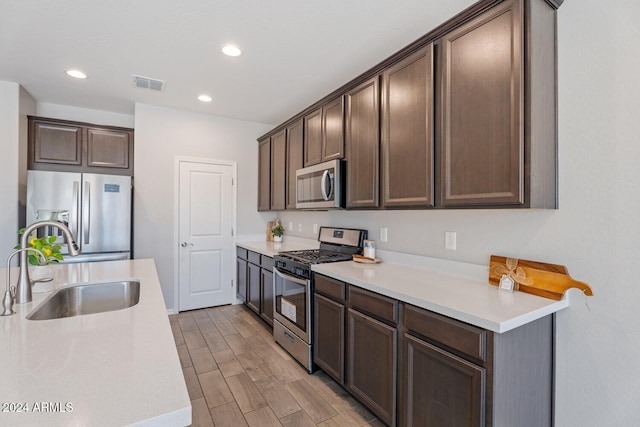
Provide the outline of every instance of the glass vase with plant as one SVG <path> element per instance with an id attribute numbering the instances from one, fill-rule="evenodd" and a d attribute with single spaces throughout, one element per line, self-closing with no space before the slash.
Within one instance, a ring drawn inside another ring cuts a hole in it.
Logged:
<path id="1" fill-rule="evenodd" d="M 46 258 L 46 264 L 53 264 L 63 260 L 63 256 L 61 252 L 62 245 L 55 243 L 57 238 L 56 236 L 49 236 L 45 237 L 32 237 L 29 241 L 29 247 L 34 248 L 42 252 Z M 39 257 L 29 252 L 28 258 L 29 264 L 35 266 L 44 265 L 41 261 Z M 25 228 L 18 229 L 18 235 L 23 235 Z M 19 249 L 21 245 L 17 244 L 13 249 Z"/>

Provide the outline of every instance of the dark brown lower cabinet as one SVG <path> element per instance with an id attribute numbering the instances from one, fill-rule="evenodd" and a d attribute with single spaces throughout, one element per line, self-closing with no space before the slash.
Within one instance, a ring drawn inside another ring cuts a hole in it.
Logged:
<path id="1" fill-rule="evenodd" d="M 314 359 L 316 364 L 341 385 L 344 385 L 344 350 L 345 336 L 344 332 L 345 318 L 345 306 L 330 299 L 316 293 L 314 296 Z"/>
<path id="2" fill-rule="evenodd" d="M 248 263 L 247 270 L 247 298 L 246 303 L 249 308 L 253 310 L 256 314 L 260 314 L 261 285 L 261 267 L 252 263 Z"/>
<path id="3" fill-rule="evenodd" d="M 247 267 L 248 263 L 245 259 L 237 258 L 237 297 L 246 303 L 247 301 Z"/>
<path id="4" fill-rule="evenodd" d="M 273 289 L 273 258 L 253 251 L 238 247 L 236 260 L 237 264 L 237 297 L 241 299 L 247 306 L 271 326 L 273 326 L 274 296 Z"/>
<path id="5" fill-rule="evenodd" d="M 554 315 L 549 315 L 506 332 L 497 333 L 354 286 L 323 275 L 314 274 L 314 356 L 316 364 L 357 398 L 383 422 L 389 426 L 464 427 L 491 426 L 545 427 L 553 423 Z"/>
<path id="6" fill-rule="evenodd" d="M 347 357 L 347 390 L 359 399 L 385 423 L 391 426 L 396 426 L 396 396 L 397 336 L 397 329 L 350 308 L 347 314 L 347 340 L 348 344 Z"/>
<path id="7" fill-rule="evenodd" d="M 412 426 L 436 426 L 479 427 L 485 425 L 485 400 L 486 372 L 484 368 L 480 367 L 424 341 L 405 333 L 403 338 L 404 364 L 400 383 L 405 389 L 405 400 L 401 410 L 401 425 Z"/>
<path id="8" fill-rule="evenodd" d="M 266 269 L 261 269 L 261 300 L 260 302 L 261 306 L 260 315 L 269 325 L 273 326 L 273 313 L 274 303 L 273 280 L 273 272 Z"/>

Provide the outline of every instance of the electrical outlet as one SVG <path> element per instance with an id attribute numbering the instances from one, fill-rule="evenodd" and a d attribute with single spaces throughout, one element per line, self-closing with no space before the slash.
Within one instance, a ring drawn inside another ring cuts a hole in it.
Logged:
<path id="1" fill-rule="evenodd" d="M 300 222 L 298 225 L 298 232 L 302 232 L 302 225 Z"/>
<path id="2" fill-rule="evenodd" d="M 445 249 L 448 250 L 456 250 L 456 232 L 454 231 L 446 231 L 445 234 Z"/>
<path id="3" fill-rule="evenodd" d="M 289 222 L 288 227 L 289 231 L 293 231 L 293 223 L 291 222 Z"/>
<path id="4" fill-rule="evenodd" d="M 318 233 L 318 224 L 313 224 L 313 233 L 316 234 Z"/>
<path id="5" fill-rule="evenodd" d="M 388 231 L 387 227 L 384 227 L 380 228 L 380 241 L 383 242 L 387 242 L 388 240 Z"/>

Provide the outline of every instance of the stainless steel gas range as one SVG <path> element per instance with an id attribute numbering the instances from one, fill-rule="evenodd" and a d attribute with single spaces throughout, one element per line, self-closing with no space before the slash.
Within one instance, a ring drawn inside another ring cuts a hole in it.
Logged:
<path id="1" fill-rule="evenodd" d="M 312 344 L 313 340 L 313 286 L 311 265 L 320 263 L 344 261 L 351 260 L 353 254 L 362 254 L 363 244 L 369 233 L 365 230 L 325 227 L 321 227 L 318 236 L 321 248 L 312 250 L 281 252 L 274 256 L 274 322 L 273 331 L 275 340 L 311 373 L 314 369 Z"/>

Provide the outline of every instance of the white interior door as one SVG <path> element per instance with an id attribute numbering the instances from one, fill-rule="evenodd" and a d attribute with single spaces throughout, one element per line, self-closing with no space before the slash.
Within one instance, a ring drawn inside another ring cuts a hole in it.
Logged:
<path id="1" fill-rule="evenodd" d="M 233 295 L 232 271 L 234 198 L 233 191 L 234 165 L 191 161 L 179 161 L 178 249 L 179 311 L 188 310 L 232 303 Z"/>

